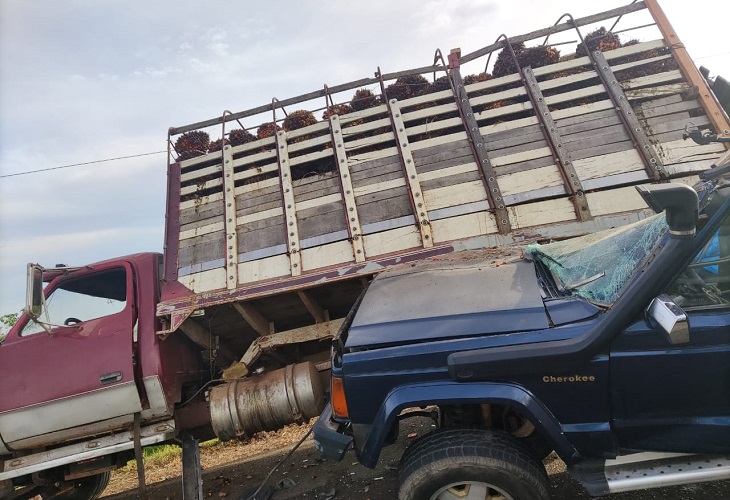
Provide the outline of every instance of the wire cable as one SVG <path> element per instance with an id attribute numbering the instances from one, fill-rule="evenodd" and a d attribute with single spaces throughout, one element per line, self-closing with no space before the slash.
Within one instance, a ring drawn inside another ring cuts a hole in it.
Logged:
<path id="1" fill-rule="evenodd" d="M 158 154 L 167 153 L 167 149 L 162 151 L 158 151 L 125 156 L 105 159 L 97 160 L 54 167 L 22 172 L 0 175 L 0 178 L 5 178 L 38 173 L 61 169 L 87 165 L 127 159 L 140 157 Z"/>

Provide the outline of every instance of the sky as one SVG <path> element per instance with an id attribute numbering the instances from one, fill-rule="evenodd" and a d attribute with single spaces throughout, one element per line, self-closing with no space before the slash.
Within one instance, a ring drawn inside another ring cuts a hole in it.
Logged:
<path id="1" fill-rule="evenodd" d="M 163 251 L 167 157 L 164 153 L 16 176 L 12 174 L 112 158 L 166 151 L 167 129 L 219 116 L 225 108 L 235 112 L 307 92 L 373 75 L 379 65 L 385 73 L 432 64 L 434 51 L 461 47 L 464 54 L 490 44 L 502 33 L 514 36 L 551 25 L 566 11 L 576 18 L 624 5 L 629 0 L 554 0 L 550 2 L 531 0 L 371 0 L 365 3 L 327 0 L 316 2 L 286 0 L 266 2 L 93 0 L 1 0 L 0 5 L 0 177 L 0 210 L 0 315 L 22 309 L 25 295 L 25 269 L 27 263 L 80 265 L 141 251 Z M 730 79 L 730 52 L 723 36 L 730 13 L 730 0 L 658 0 L 695 61 Z M 617 29 L 643 24 L 626 18 Z M 625 37 L 656 38 L 632 32 Z"/>

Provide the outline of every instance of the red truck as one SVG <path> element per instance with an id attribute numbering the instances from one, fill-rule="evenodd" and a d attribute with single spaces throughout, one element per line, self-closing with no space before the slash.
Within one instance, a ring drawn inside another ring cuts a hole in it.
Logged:
<path id="1" fill-rule="evenodd" d="M 366 78 L 181 127 L 171 128 L 164 254 L 139 254 L 76 267 L 28 265 L 27 309 L 0 345 L 0 498 L 96 498 L 108 483 L 110 471 L 141 455 L 143 446 L 208 438 L 237 439 L 320 415 L 324 407 L 330 367 L 330 342 L 372 277 L 383 269 L 455 252 L 574 236 L 637 221 L 652 213 L 633 186 L 672 179 L 689 184 L 725 151 L 723 144 L 682 141 L 687 127 L 726 135 L 730 126 L 707 81 L 692 64 L 655 0 L 648 0 L 580 19 L 560 19 L 556 25 L 513 38 L 500 37 L 494 44 L 464 56 L 456 49 L 445 59 L 439 50 L 429 66 Z M 620 24 L 622 33 L 646 22 L 631 24 L 632 14 L 646 10 L 653 16 L 657 37 L 645 42 L 627 41 L 599 26 Z M 546 36 L 579 36 L 576 53 L 564 56 L 542 41 Z M 210 143 L 208 133 L 215 130 L 221 139 Z M 256 136 L 247 131 L 264 121 Z M 303 109 L 324 114 L 319 121 Z"/>

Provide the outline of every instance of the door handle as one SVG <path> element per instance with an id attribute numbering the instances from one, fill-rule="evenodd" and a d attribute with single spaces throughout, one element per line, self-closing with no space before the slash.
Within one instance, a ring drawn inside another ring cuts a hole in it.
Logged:
<path id="1" fill-rule="evenodd" d="M 122 374 L 121 370 L 116 372 L 113 372 L 101 375 L 99 378 L 100 384 L 104 385 L 120 381 L 122 378 Z"/>

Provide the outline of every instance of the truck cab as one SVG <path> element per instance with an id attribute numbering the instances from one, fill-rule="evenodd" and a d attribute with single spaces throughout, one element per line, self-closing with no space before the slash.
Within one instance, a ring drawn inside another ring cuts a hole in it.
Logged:
<path id="1" fill-rule="evenodd" d="M 540 461 L 553 449 L 585 488 L 594 495 L 730 477 L 730 464 L 725 457 L 730 450 L 730 296 L 730 188 L 724 178 L 714 177 L 691 188 L 672 184 L 639 189 L 647 203 L 661 213 L 628 226 L 547 245 L 530 245 L 514 258 L 431 263 L 382 273 L 373 281 L 335 340 L 331 403 L 314 429 L 315 442 L 325 455 L 339 459 L 352 444 L 362 464 L 373 467 L 401 419 L 430 412 L 439 430 L 417 440 L 405 453 L 399 467 L 400 499 L 472 497 L 470 492 L 488 492 L 510 498 L 549 498 L 547 477 Z"/>
<path id="2" fill-rule="evenodd" d="M 0 346 L 0 364 L 4 370 L 3 383 L 0 387 L 0 455 L 5 457 L 0 475 L 12 478 L 15 470 L 32 468 L 31 457 L 11 460 L 44 450 L 50 453 L 75 442 L 83 442 L 95 436 L 107 436 L 111 433 L 133 433 L 136 415 L 138 432 L 146 428 L 146 442 L 168 439 L 174 435 L 173 411 L 186 384 L 196 384 L 203 376 L 200 354 L 185 337 L 179 336 L 164 343 L 156 334 L 159 327 L 155 314 L 159 293 L 161 254 L 148 253 L 129 256 L 76 268 L 62 266 L 45 270 L 38 265 L 29 265 L 31 299 L 36 310 L 22 316 Z M 118 453 L 112 453 L 98 441 L 85 444 L 88 458 L 96 458 L 94 451 L 107 454 L 101 471 L 94 469 L 94 477 L 129 459 L 131 444 L 127 438 L 127 447 L 116 443 Z M 59 467 L 49 474 L 71 477 L 86 477 L 57 456 Z M 38 469 L 49 467 L 47 457 L 36 465 Z M 154 423 L 159 428 L 155 433 L 147 429 Z M 49 284 L 42 290 L 43 280 Z"/>

